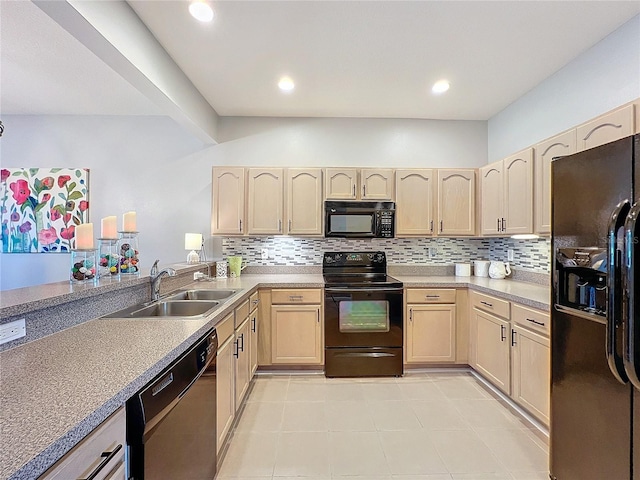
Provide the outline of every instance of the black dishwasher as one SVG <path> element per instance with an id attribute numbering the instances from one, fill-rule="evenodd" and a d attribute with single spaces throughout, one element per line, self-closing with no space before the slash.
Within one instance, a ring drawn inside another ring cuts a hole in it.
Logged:
<path id="1" fill-rule="evenodd" d="M 126 403 L 128 456 L 128 479 L 133 480 L 212 480 L 216 473 L 216 363 L 217 339 L 216 333 L 213 328 L 193 346 L 170 365 L 152 381 Z"/>

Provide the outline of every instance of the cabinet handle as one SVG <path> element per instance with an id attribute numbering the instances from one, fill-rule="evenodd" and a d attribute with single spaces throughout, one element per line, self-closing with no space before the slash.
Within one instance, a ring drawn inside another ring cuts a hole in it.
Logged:
<path id="1" fill-rule="evenodd" d="M 409 320 L 412 321 L 412 309 L 410 309 L 410 311 Z"/>
<path id="2" fill-rule="evenodd" d="M 425 298 L 440 298 L 440 295 L 426 295 Z"/>
<path id="3" fill-rule="evenodd" d="M 430 231 L 432 234 L 434 230 L 432 229 L 434 229 L 433 224 L 433 220 L 431 220 L 430 223 Z"/>
<path id="4" fill-rule="evenodd" d="M 545 326 L 545 324 L 544 322 L 540 322 L 534 319 L 526 318 L 527 321 L 535 324 L 541 326 Z"/>
<path id="5" fill-rule="evenodd" d="M 440 232 L 443 232 L 443 222 L 444 221 L 440 220 Z"/>
<path id="6" fill-rule="evenodd" d="M 321 311 L 317 310 L 317 322 L 320 323 L 320 312 Z"/>
<path id="7" fill-rule="evenodd" d="M 244 333 L 240 335 L 239 340 L 240 341 L 239 350 L 240 351 L 244 352 Z"/>
<path id="8" fill-rule="evenodd" d="M 293 220 L 289 219 L 288 224 L 288 230 L 291 231 L 292 225 L 292 221 Z"/>
<path id="9" fill-rule="evenodd" d="M 255 299 L 257 300 L 253 300 L 252 303 L 254 306 L 258 304 L 259 303 L 259 299 Z"/>
<path id="10" fill-rule="evenodd" d="M 515 346 L 517 344 L 516 339 L 516 332 L 513 328 L 511 331 L 511 346 Z"/>
<path id="11" fill-rule="evenodd" d="M 480 303 L 491 308 L 494 306 L 490 303 L 484 301 L 480 301 Z"/>
<path id="12" fill-rule="evenodd" d="M 122 448 L 122 444 L 118 444 L 112 451 L 106 451 L 102 452 L 100 456 L 103 460 L 100 463 L 89 475 L 90 476 L 78 478 L 78 480 L 91 480 L 95 479 L 100 472 L 114 457 Z"/>
<path id="13" fill-rule="evenodd" d="M 502 218 L 502 231 L 505 232 L 506 230 L 506 219 L 504 218 Z"/>
<path id="14" fill-rule="evenodd" d="M 363 185 L 363 198 L 366 197 L 366 185 Z"/>
<path id="15" fill-rule="evenodd" d="M 497 218 L 497 231 L 500 232 L 501 230 L 501 222 L 500 218 Z"/>
<path id="16" fill-rule="evenodd" d="M 251 329 L 255 334 L 256 330 L 256 318 L 255 315 L 252 319 L 252 329 Z"/>
<path id="17" fill-rule="evenodd" d="M 278 221 L 278 232 L 281 232 L 282 230 L 282 221 L 280 218 Z"/>
<path id="18" fill-rule="evenodd" d="M 501 341 L 505 341 L 506 339 L 506 327 L 503 325 L 501 325 Z"/>
<path id="19" fill-rule="evenodd" d="M 290 301 L 302 301 L 303 297 L 302 295 L 290 295 L 289 297 Z"/>
<path id="20" fill-rule="evenodd" d="M 239 344 L 238 340 L 235 340 L 234 343 L 235 348 L 234 357 L 239 358 Z"/>
<path id="21" fill-rule="evenodd" d="M 242 221 L 240 218 L 239 223 L 239 231 L 242 232 Z"/>
<path id="22" fill-rule="evenodd" d="M 356 195 L 356 186 L 354 183 L 353 188 L 353 196 L 355 199 Z"/>

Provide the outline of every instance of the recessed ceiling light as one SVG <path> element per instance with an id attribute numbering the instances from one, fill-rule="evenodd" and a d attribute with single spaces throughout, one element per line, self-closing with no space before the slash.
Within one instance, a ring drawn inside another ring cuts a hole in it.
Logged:
<path id="1" fill-rule="evenodd" d="M 293 81 L 290 77 L 286 77 L 286 76 L 281 78 L 278 84 L 278 86 L 282 92 L 290 92 L 296 87 Z"/>
<path id="2" fill-rule="evenodd" d="M 198 20 L 202 22 L 211 22 L 214 17 L 214 13 L 210 5 L 203 1 L 192 1 L 189 6 L 189 11 L 192 16 Z"/>
<path id="3" fill-rule="evenodd" d="M 441 94 L 449 90 L 450 86 L 449 82 L 446 80 L 440 80 L 434 84 L 432 88 L 432 92 L 435 94 Z"/>

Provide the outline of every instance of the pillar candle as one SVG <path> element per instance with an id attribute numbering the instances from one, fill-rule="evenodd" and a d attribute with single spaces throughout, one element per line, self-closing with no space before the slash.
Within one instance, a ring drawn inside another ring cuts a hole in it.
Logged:
<path id="1" fill-rule="evenodd" d="M 88 249 L 94 249 L 93 230 L 93 224 L 91 223 L 79 224 L 81 225 L 76 226 L 75 233 L 75 248 L 79 250 Z"/>
<path id="2" fill-rule="evenodd" d="M 109 216 L 101 219 L 101 238 L 108 239 L 118 239 L 117 232 L 117 220 L 116 216 Z"/>
<path id="3" fill-rule="evenodd" d="M 136 212 L 131 211 L 123 214 L 123 231 L 126 232 L 136 232 Z"/>

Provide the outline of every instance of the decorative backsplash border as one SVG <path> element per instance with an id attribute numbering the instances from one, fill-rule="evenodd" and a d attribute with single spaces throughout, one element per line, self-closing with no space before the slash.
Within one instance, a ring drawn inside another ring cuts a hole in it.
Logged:
<path id="1" fill-rule="evenodd" d="M 367 239 L 306 238 L 279 236 L 277 237 L 226 237 L 222 239 L 222 256 L 241 255 L 250 264 L 256 266 L 306 266 L 321 265 L 323 251 L 337 251 L 382 250 L 386 252 L 389 264 L 447 265 L 481 259 L 507 261 L 507 249 L 514 249 L 514 261 L 509 262 L 513 266 L 543 273 L 550 273 L 550 242 L 547 237 L 534 240 L 516 240 L 509 238 L 415 238 Z M 268 250 L 269 259 L 262 259 L 262 249 Z"/>

